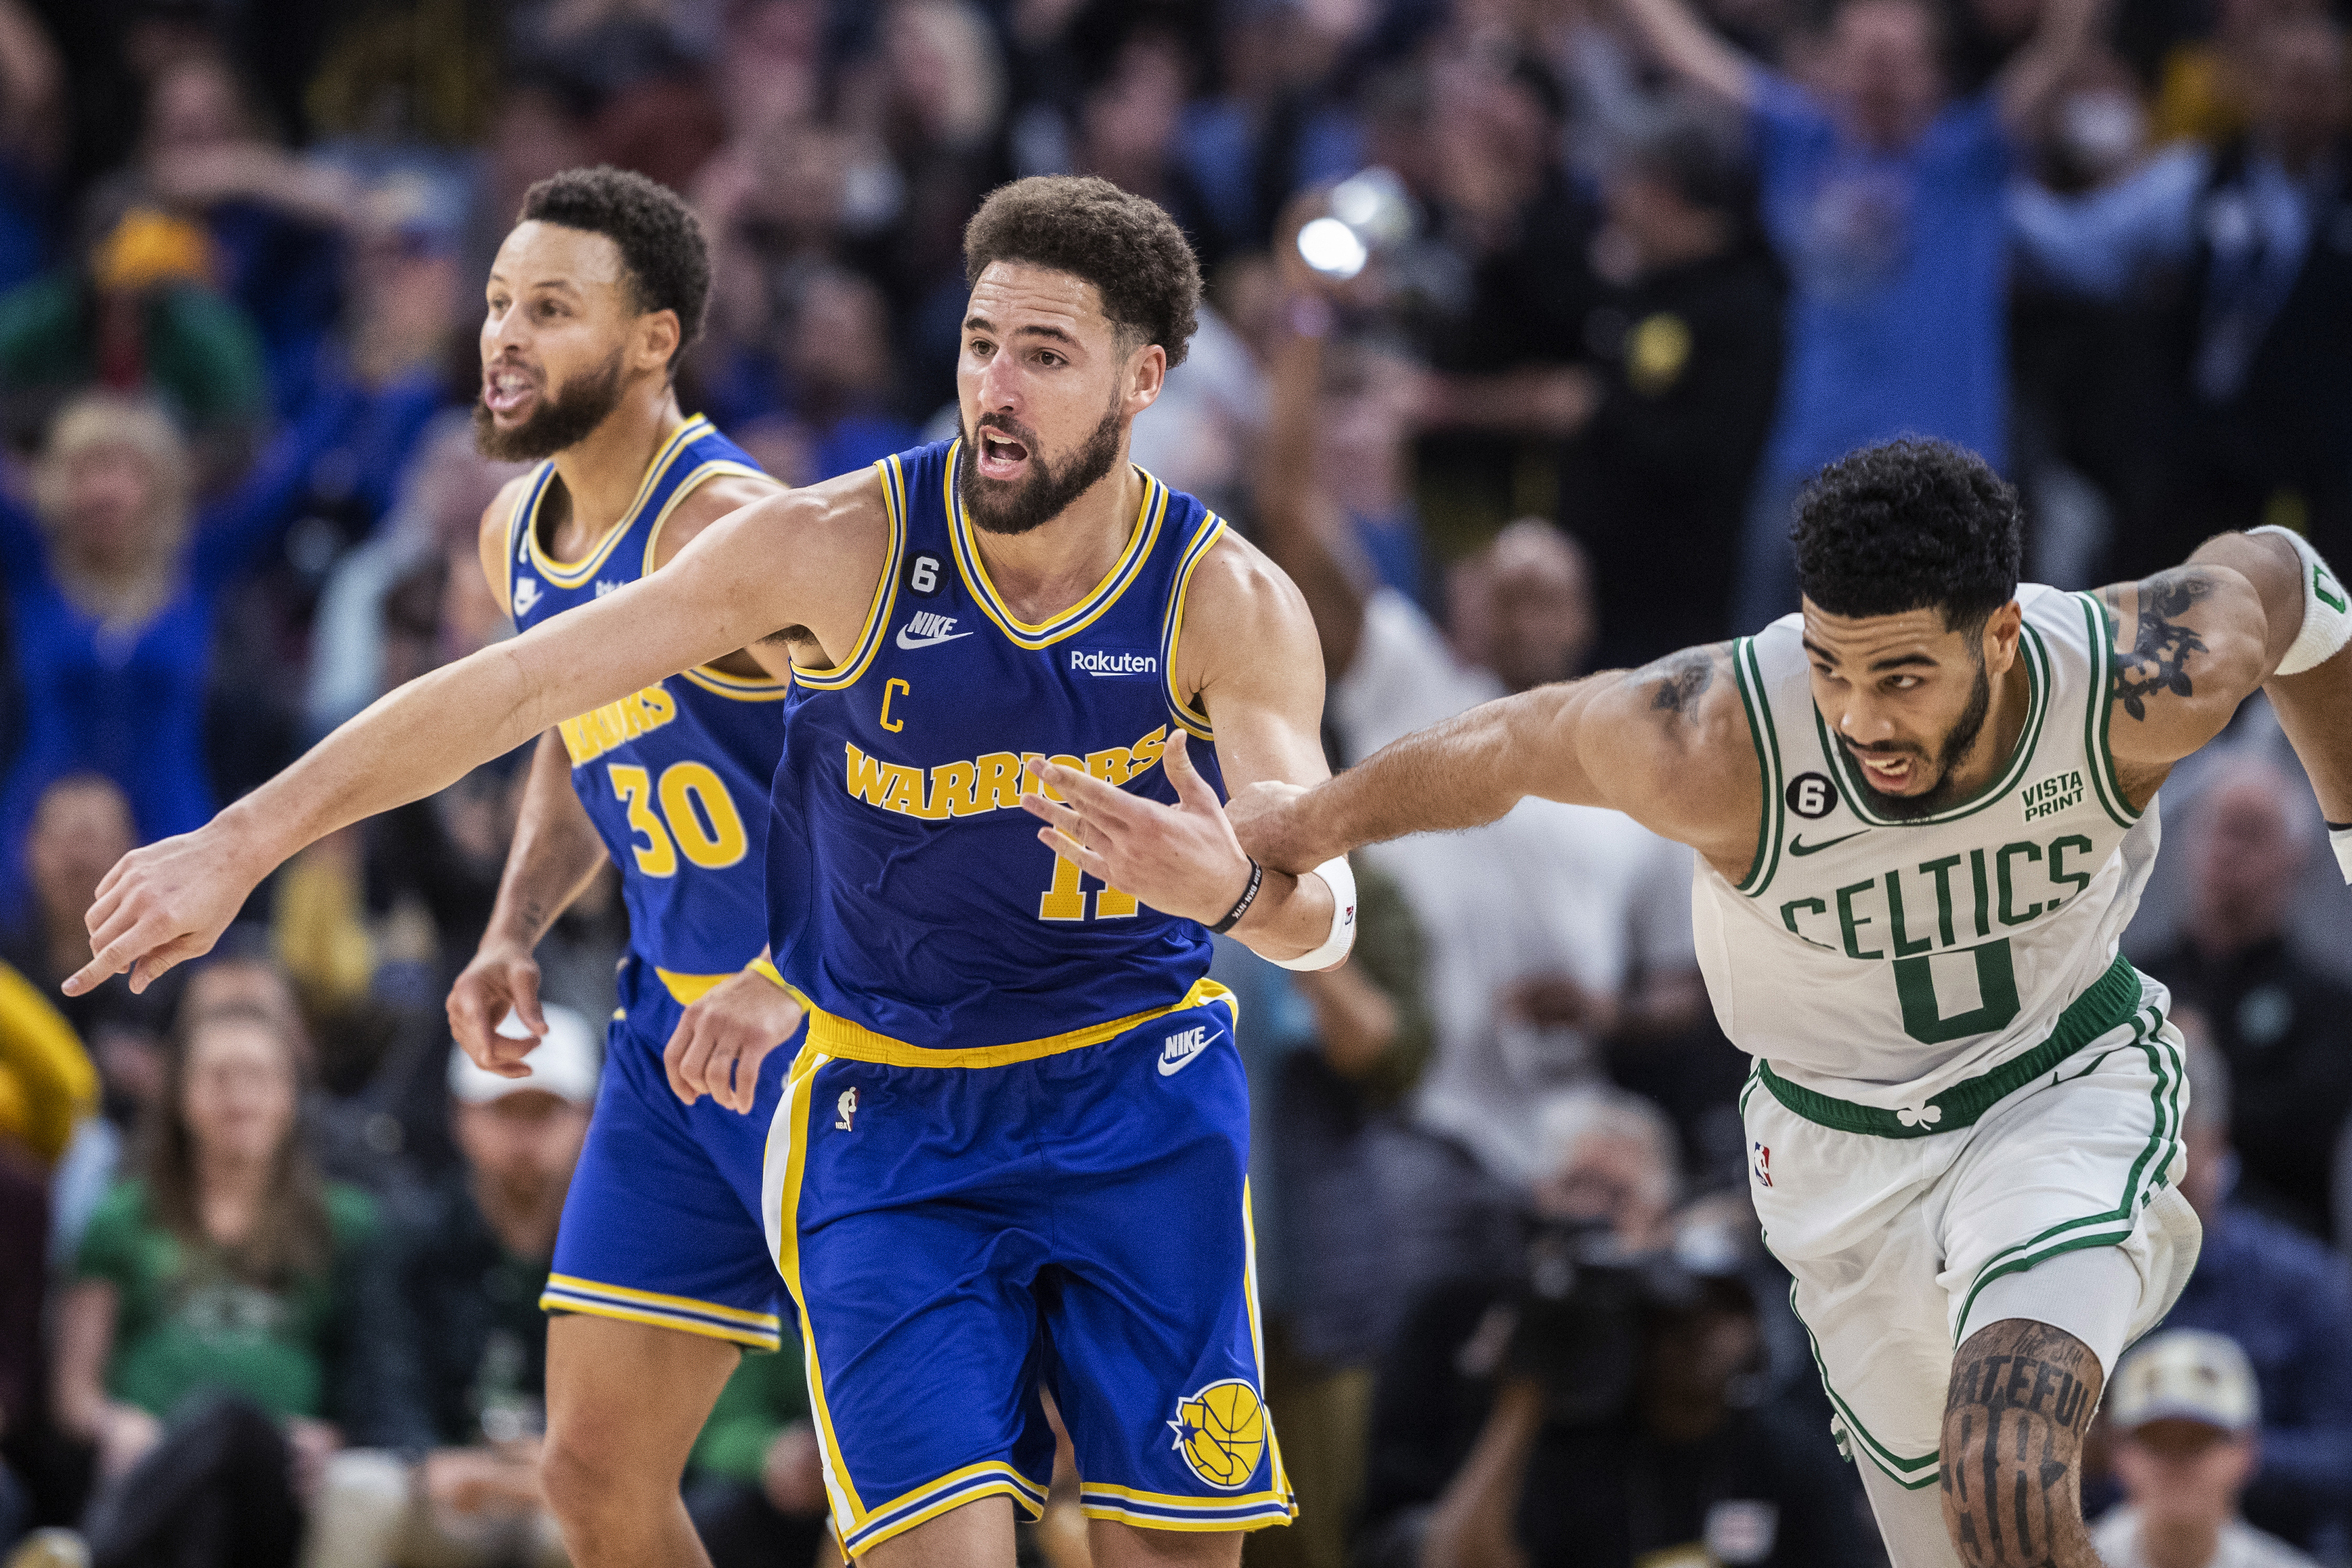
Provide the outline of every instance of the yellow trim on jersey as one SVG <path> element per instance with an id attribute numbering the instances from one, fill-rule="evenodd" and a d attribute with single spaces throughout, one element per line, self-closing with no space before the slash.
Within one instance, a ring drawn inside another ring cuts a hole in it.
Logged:
<path id="1" fill-rule="evenodd" d="M 545 488 L 544 482 L 533 499 L 521 548 L 537 571 L 553 585 L 576 589 L 591 580 L 635 521 L 646 498 L 686 445 L 712 430 L 708 418 L 698 415 L 684 422 L 661 447 L 649 463 L 634 500 L 585 557 L 574 563 L 558 563 L 541 547 L 535 516 Z"/>
<path id="2" fill-rule="evenodd" d="M 791 679 L 761 679 L 735 676 L 709 666 L 701 666 L 680 671 L 680 677 L 700 689 L 730 700 L 751 702 L 779 701 L 789 696 L 793 688 Z"/>
<path id="3" fill-rule="evenodd" d="M 1265 1408 L 1265 1362 L 1258 1293 L 1253 1209 L 1249 1179 L 1245 1174 L 1243 1197 L 1243 1215 L 1245 1251 L 1244 1283 L 1251 1329 L 1253 1352 L 1257 1370 L 1257 1389 L 1262 1407 L 1270 1463 L 1269 1482 L 1273 1492 L 1288 1500 L 1291 1496 L 1270 1406 Z"/>
<path id="4" fill-rule="evenodd" d="M 600 1316 L 662 1327 L 772 1351 L 781 1343 L 782 1319 L 774 1314 L 756 1312 L 696 1299 L 653 1292 L 552 1273 L 539 1302 L 541 1309 Z"/>
<path id="5" fill-rule="evenodd" d="M 771 478 L 756 468 L 727 458 L 714 458 L 700 464 L 679 481 L 657 515 L 648 534 L 642 564 L 641 575 L 656 570 L 656 553 L 661 532 L 679 503 L 703 484 L 714 478 L 726 477 L 749 478 L 776 483 Z M 786 488 L 778 483 L 779 493 Z"/>
<path id="6" fill-rule="evenodd" d="M 1213 511 L 1204 513 L 1204 520 L 1185 549 L 1176 572 L 1164 618 L 1163 639 L 1163 682 L 1172 716 L 1189 732 L 1199 739 L 1213 741 L 1213 726 L 1206 714 L 1194 709 L 1178 688 L 1175 665 L 1192 574 L 1221 537 L 1226 525 L 1223 520 Z"/>
<path id="7" fill-rule="evenodd" d="M 882 483 L 888 531 L 886 558 L 859 639 L 849 659 L 828 671 L 815 671 L 794 663 L 793 679 L 803 686 L 819 690 L 839 690 L 850 687 L 865 673 L 878 651 L 892 612 L 907 537 L 905 479 L 898 455 L 878 460 L 875 466 Z"/>
<path id="8" fill-rule="evenodd" d="M 1228 988 L 1203 977 L 1173 1004 L 1042 1038 L 987 1047 L 927 1047 L 907 1044 L 818 1008 L 798 991 L 793 991 L 809 1013 L 809 1046 L 829 1057 L 898 1067 L 985 1068 L 1034 1060 L 1099 1044 L 1160 1016 L 1222 1002 L 1232 1015 L 1238 1009 Z"/>
<path id="9" fill-rule="evenodd" d="M 1294 1496 L 1286 1490 L 1268 1489 L 1218 1498 L 1178 1497 L 1091 1482 L 1081 1484 L 1080 1509 L 1083 1516 L 1153 1530 L 1182 1531 L 1248 1531 L 1287 1524 L 1299 1513 Z M 1171 1518 L 1160 1509 L 1173 1512 L 1194 1511 L 1212 1516 L 1192 1520 Z M 1143 1506 L 1132 1509 L 1121 1505 L 1129 1500 Z M 1257 1509 L 1255 1514 L 1236 1512 Z"/>
<path id="10" fill-rule="evenodd" d="M 1000 596 L 990 579 L 954 485 L 961 439 L 950 446 L 941 478 L 943 502 L 950 523 L 950 536 L 961 573 L 984 612 L 1016 646 L 1035 652 L 1085 629 L 1111 607 L 1138 576 L 1150 554 L 1170 500 L 1170 489 L 1147 471 L 1137 468 L 1147 487 L 1122 556 L 1084 600 L 1041 626 L 1021 621 Z"/>
<path id="11" fill-rule="evenodd" d="M 763 1182 L 763 1220 L 780 1274 L 798 1308 L 811 1411 L 820 1441 L 822 1468 L 835 1520 L 859 1521 L 865 1516 L 831 1421 L 814 1331 L 801 1279 L 798 1248 L 797 1215 L 806 1162 L 806 1130 L 814 1079 L 820 1069 L 833 1058 L 806 1042 L 790 1067 L 783 1089 L 783 1102 L 772 1124 L 763 1166 L 781 1171 L 775 1206 L 769 1212 Z"/>
<path id="12" fill-rule="evenodd" d="M 690 1005 L 719 985 L 740 973 L 742 970 L 713 974 L 689 973 L 669 971 L 656 967 L 655 973 L 680 1005 Z M 788 991 L 792 989 L 768 959 L 761 957 L 745 965 L 745 970 L 759 973 Z"/>

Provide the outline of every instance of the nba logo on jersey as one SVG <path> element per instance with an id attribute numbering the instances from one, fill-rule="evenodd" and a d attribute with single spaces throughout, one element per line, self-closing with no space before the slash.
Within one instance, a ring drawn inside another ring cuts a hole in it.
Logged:
<path id="1" fill-rule="evenodd" d="M 858 1107 L 858 1090 L 853 1087 L 843 1091 L 837 1098 L 836 1105 L 837 1116 L 834 1124 L 836 1129 L 844 1131 L 854 1131 L 853 1121 Z"/>
<path id="2" fill-rule="evenodd" d="M 1768 1146 L 1760 1142 L 1755 1142 L 1752 1146 L 1754 1152 L 1753 1169 L 1759 1183 L 1765 1187 L 1772 1187 L 1774 1184 L 1769 1169 L 1769 1159 L 1770 1152 Z"/>

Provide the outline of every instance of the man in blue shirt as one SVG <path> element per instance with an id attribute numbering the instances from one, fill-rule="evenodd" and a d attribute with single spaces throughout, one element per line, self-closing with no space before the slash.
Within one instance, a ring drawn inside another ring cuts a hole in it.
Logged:
<path id="1" fill-rule="evenodd" d="M 2238 1160 L 2229 1145 L 2230 1068 L 2190 1015 L 2179 1017 L 2191 1042 L 2187 1062 L 2191 1100 L 2182 1127 L 2189 1164 L 2180 1187 L 2204 1223 L 2204 1241 L 2197 1267 L 2166 1322 L 2168 1328 L 2197 1328 L 2226 1334 L 2241 1344 L 2252 1366 L 2261 1394 L 2260 1468 L 2243 1500 L 2244 1515 L 2257 1526 L 2307 1550 L 2343 1541 L 2346 1500 L 2352 1495 L 2352 1264 L 2296 1229 L 2230 1198 Z"/>
<path id="2" fill-rule="evenodd" d="M 2006 283 L 2003 196 L 2013 145 L 2089 42 L 2103 0 L 2048 0 L 2034 35 L 1981 95 L 1950 101 L 1939 60 L 1940 22 L 1924 0 L 1843 0 L 1830 23 L 1816 90 L 1756 64 L 1706 28 L 1682 0 L 1622 0 L 1625 14 L 1674 73 L 1746 112 L 1759 167 L 1764 226 L 1791 279 L 1780 397 L 1743 551 L 1736 623 L 1758 625 L 1797 608 L 1798 592 L 1787 538 L 1790 501 L 1801 478 L 1852 448 L 1904 434 L 1943 437 L 2006 465 Z"/>

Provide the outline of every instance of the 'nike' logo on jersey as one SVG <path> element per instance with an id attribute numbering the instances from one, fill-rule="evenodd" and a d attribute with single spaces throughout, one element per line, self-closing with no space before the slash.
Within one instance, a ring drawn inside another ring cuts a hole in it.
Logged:
<path id="1" fill-rule="evenodd" d="M 1208 1026 L 1201 1026 L 1166 1037 L 1157 1068 L 1160 1076 L 1171 1076 L 1196 1059 L 1206 1049 L 1210 1031 Z"/>
<path id="2" fill-rule="evenodd" d="M 1791 841 L 1789 846 L 1789 853 L 1793 857 L 1802 858 L 1822 851 L 1867 833 L 1871 829 L 1865 828 L 1828 840 L 1808 845 L 1803 842 L 1801 836 Z"/>
<path id="3" fill-rule="evenodd" d="M 899 629 L 895 638 L 898 647 L 913 650 L 968 637 L 973 633 L 952 631 L 957 618 L 930 612 L 917 612 L 906 626 Z"/>

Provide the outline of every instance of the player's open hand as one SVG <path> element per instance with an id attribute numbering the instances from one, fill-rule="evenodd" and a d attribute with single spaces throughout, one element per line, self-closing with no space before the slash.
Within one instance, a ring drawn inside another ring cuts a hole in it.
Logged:
<path id="1" fill-rule="evenodd" d="M 62 984 L 67 995 L 83 995 L 116 974 L 129 972 L 131 989 L 139 994 L 175 965 L 209 951 L 273 863 L 257 863 L 216 820 L 195 832 L 166 838 L 126 855 L 102 879 L 86 919 L 94 958 Z"/>
<path id="2" fill-rule="evenodd" d="M 1250 882 L 1250 866 L 1213 789 L 1190 763 L 1186 733 L 1178 729 L 1166 744 L 1160 762 L 1180 799 L 1173 807 L 1129 793 L 1076 769 L 1030 759 L 1025 775 L 1022 806 L 1048 825 L 1039 832 L 1040 841 L 1088 873 L 1165 913 L 1212 924 L 1223 919 Z M 1058 800 L 1044 793 L 1049 784 Z"/>
<path id="3" fill-rule="evenodd" d="M 453 1038 L 478 1067 L 503 1078 L 517 1079 L 530 1076 L 522 1060 L 548 1033 L 540 998 L 541 971 L 530 948 L 518 942 L 486 937 L 476 955 L 455 981 L 446 1005 Z M 527 1033 L 520 1037 L 502 1031 L 502 1026 L 510 1015 Z"/>
<path id="4" fill-rule="evenodd" d="M 748 1114 L 754 1107 L 761 1065 L 769 1053 L 799 1031 L 805 1011 L 789 992 L 758 971 L 749 969 L 728 978 L 688 1006 L 664 1050 L 664 1067 L 670 1087 L 681 1102 L 690 1106 L 705 1093 L 730 1110 Z"/>

